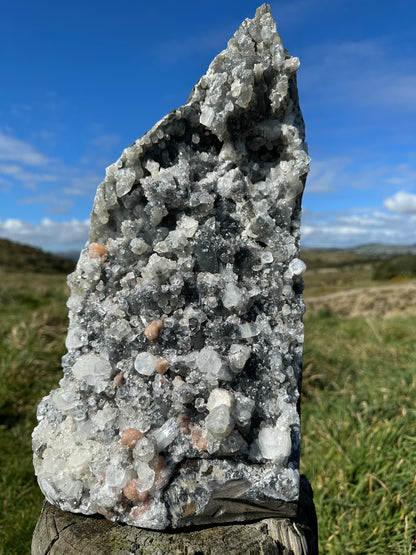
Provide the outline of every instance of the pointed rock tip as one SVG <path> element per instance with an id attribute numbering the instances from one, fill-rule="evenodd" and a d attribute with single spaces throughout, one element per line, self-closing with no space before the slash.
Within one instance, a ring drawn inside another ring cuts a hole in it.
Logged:
<path id="1" fill-rule="evenodd" d="M 264 3 L 257 8 L 255 16 L 255 19 L 261 18 L 261 16 L 267 14 L 271 15 L 271 9 L 270 4 Z"/>

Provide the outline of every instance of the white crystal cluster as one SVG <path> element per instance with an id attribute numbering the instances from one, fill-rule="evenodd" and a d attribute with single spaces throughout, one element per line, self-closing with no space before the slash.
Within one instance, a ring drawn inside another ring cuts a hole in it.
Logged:
<path id="1" fill-rule="evenodd" d="M 298 496 L 300 428 L 298 411 L 303 335 L 302 274 L 306 266 L 298 259 L 301 199 L 309 163 L 304 137 L 304 126 L 298 102 L 295 73 L 299 63 L 283 49 L 267 4 L 259 8 L 254 19 L 243 24 L 196 85 L 187 103 L 168 115 L 124 152 L 119 160 L 107 169 L 106 178 L 98 189 L 91 218 L 90 238 L 69 281 L 71 295 L 68 302 L 70 321 L 60 387 L 43 399 L 38 408 L 38 425 L 33 434 L 34 464 L 39 483 L 48 501 L 66 510 L 91 514 L 98 512 L 111 519 L 153 529 L 294 513 Z"/>

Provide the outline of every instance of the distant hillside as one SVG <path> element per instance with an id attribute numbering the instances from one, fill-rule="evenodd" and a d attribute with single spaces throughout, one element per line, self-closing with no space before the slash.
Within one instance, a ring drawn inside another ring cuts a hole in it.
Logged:
<path id="1" fill-rule="evenodd" d="M 371 249 L 373 254 L 369 253 L 366 248 L 362 248 L 361 252 L 353 252 L 353 249 L 342 249 L 305 248 L 301 249 L 301 257 L 308 266 L 304 276 L 305 286 L 305 293 L 307 297 L 324 295 L 357 288 L 363 288 L 374 285 L 378 282 L 413 280 L 416 276 L 416 254 L 397 255 L 400 249 L 394 250 L 394 254 L 387 254 L 388 245 L 385 252 L 380 244 L 380 249 Z"/>
<path id="2" fill-rule="evenodd" d="M 404 255 L 416 255 L 416 245 L 409 245 L 393 244 L 389 245 L 378 243 L 368 243 L 370 244 L 359 245 L 359 246 L 346 249 L 350 252 L 363 255 L 385 257 Z"/>
<path id="3" fill-rule="evenodd" d="M 69 259 L 75 261 L 79 260 L 80 254 L 80 250 L 70 250 L 66 251 L 62 251 L 54 253 L 57 256 L 63 258 Z"/>
<path id="4" fill-rule="evenodd" d="M 324 248 L 314 247 L 301 247 L 302 252 L 306 255 L 309 253 L 315 254 L 320 253 L 322 254 L 327 253 L 346 253 L 358 255 L 365 257 L 387 257 L 403 255 L 416 255 L 416 245 L 393 244 L 371 243 L 350 247 L 339 248 L 335 247 Z"/>
<path id="5" fill-rule="evenodd" d="M 340 268 L 349 265 L 373 264 L 380 256 L 371 256 L 367 254 L 363 254 L 352 252 L 347 249 L 343 250 L 339 249 L 335 249 L 301 248 L 301 258 L 307 265 L 308 270 L 320 268 Z"/>
<path id="6" fill-rule="evenodd" d="M 17 272 L 21 271 L 43 273 L 47 274 L 54 273 L 62 273 L 67 274 L 73 271 L 75 267 L 75 261 L 49 253 L 37 248 L 22 244 L 13 242 L 6 239 L 0 239 L 0 271 L 11 272 Z"/>
<path id="7" fill-rule="evenodd" d="M 301 247 L 301 257 L 305 262 L 309 270 L 320 268 L 340 268 L 344 266 L 370 264 L 373 266 L 379 262 L 381 266 L 389 260 L 398 259 L 397 269 L 404 261 L 406 269 L 410 260 L 414 260 L 416 256 L 416 245 L 387 245 L 379 243 L 372 243 L 346 248 L 325 248 Z M 383 276 L 375 279 L 390 279 L 393 275 L 388 278 Z M 410 272 L 413 276 L 414 271 Z"/>

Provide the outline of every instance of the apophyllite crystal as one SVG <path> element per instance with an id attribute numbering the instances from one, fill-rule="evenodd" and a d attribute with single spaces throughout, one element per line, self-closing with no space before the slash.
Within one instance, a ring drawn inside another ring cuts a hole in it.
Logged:
<path id="1" fill-rule="evenodd" d="M 184 106 L 170 113 L 121 155 L 98 188 L 91 219 L 90 238 L 69 281 L 71 295 L 68 302 L 70 321 L 60 387 L 43 399 L 38 408 L 38 425 L 33 434 L 34 463 L 39 484 L 47 499 L 65 510 L 90 514 L 97 513 L 132 525 L 157 529 L 294 514 L 298 498 L 300 429 L 298 409 L 303 337 L 302 263 L 298 258 L 301 199 L 309 164 L 295 78 L 299 62 L 284 50 L 268 6 L 262 5 L 253 20 L 245 20 L 223 51 L 215 58 Z"/>

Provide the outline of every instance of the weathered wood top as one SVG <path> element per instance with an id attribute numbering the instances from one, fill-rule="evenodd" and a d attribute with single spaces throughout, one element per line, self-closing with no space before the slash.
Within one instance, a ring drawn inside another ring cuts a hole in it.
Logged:
<path id="1" fill-rule="evenodd" d="M 318 555 L 317 526 L 312 490 L 306 479 L 302 477 L 297 519 L 269 518 L 254 522 L 170 531 L 157 531 L 138 528 L 111 522 L 99 516 L 86 516 L 63 511 L 45 501 L 44 506 L 33 535 L 32 548 L 32 555 L 99 555 L 104 554 L 131 555 L 135 554 L 154 555 L 171 554 L 180 555 L 184 554 L 195 555 L 209 554 L 216 555 L 235 554 L 296 555 Z"/>

